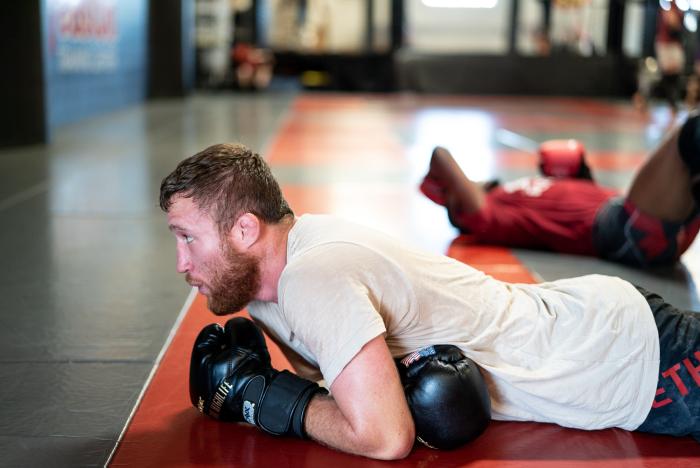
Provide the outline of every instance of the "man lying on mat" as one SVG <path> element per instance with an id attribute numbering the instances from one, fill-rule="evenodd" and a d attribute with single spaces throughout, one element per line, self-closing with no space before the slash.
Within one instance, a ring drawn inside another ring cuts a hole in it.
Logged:
<path id="1" fill-rule="evenodd" d="M 176 237 L 177 270 L 208 299 L 208 308 L 218 316 L 248 309 L 255 322 L 234 317 L 223 327 L 213 324 L 204 328 L 195 341 L 190 367 L 190 394 L 193 405 L 205 414 L 224 421 L 246 421 L 271 434 L 307 437 L 340 450 L 381 459 L 405 458 L 416 438 L 434 448 L 452 448 L 471 440 L 484 431 L 490 419 L 545 422 L 589 430 L 613 427 L 677 435 L 700 434 L 700 318 L 677 310 L 658 297 L 618 278 L 593 275 L 534 285 L 505 283 L 446 256 L 415 250 L 379 232 L 326 215 L 294 216 L 264 160 L 241 145 L 219 144 L 182 161 L 161 183 L 160 204 Z M 298 373 L 274 371 L 258 326 L 279 345 Z M 315 383 L 323 378 L 330 394 Z"/>
<path id="2" fill-rule="evenodd" d="M 516 247 L 543 249 L 572 254 L 592 255 L 638 267 L 673 264 L 690 245 L 700 229 L 700 210 L 696 201 L 700 199 L 700 117 L 696 115 L 671 131 L 636 174 L 626 197 L 620 196 L 616 191 L 596 184 L 585 161 L 583 145 L 575 140 L 545 142 L 540 147 L 540 167 L 545 177 L 522 178 L 502 185 L 489 184 L 485 186 L 469 180 L 446 149 L 437 146 L 433 152 L 429 170 L 421 185 L 422 192 L 433 201 L 446 207 L 451 223 L 465 233 L 469 233 L 479 242 Z"/>

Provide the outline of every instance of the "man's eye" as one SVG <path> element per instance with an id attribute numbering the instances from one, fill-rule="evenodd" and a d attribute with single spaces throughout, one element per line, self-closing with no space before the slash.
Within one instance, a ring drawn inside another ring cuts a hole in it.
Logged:
<path id="1" fill-rule="evenodd" d="M 189 244 L 193 242 L 194 238 L 193 237 L 188 235 L 184 235 L 183 238 L 185 242 L 185 243 Z"/>

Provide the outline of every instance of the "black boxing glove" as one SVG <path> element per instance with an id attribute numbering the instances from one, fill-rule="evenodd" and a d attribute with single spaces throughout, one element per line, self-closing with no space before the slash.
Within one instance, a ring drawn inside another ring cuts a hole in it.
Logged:
<path id="1" fill-rule="evenodd" d="M 295 435 L 302 438 L 306 436 L 303 427 L 305 412 L 309 402 L 316 393 L 327 392 L 314 382 L 299 377 L 292 373 L 273 369 L 262 333 L 252 321 L 238 316 L 228 321 L 223 329 L 219 324 L 211 324 L 202 329 L 195 341 L 190 361 L 190 397 L 192 404 L 204 414 L 222 421 L 248 422 L 273 435 Z"/>
<path id="2" fill-rule="evenodd" d="M 491 418 L 491 409 L 488 390 L 477 366 L 472 360 L 464 356 L 458 347 L 450 345 L 435 345 L 413 352 L 396 363 L 409 407 L 414 418 L 417 440 L 431 448 L 442 449 L 451 449 L 472 441 L 486 430 Z"/>

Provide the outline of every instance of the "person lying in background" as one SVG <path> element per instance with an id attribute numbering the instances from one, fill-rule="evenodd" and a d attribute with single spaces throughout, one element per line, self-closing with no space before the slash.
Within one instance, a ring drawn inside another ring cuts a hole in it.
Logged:
<path id="1" fill-rule="evenodd" d="M 542 176 L 523 178 L 502 184 L 483 185 L 468 179 L 447 149 L 440 147 L 434 149 L 428 171 L 419 188 L 429 199 L 445 207 L 451 223 L 461 231 L 472 235 L 477 242 L 515 247 L 548 250 L 565 253 L 595 256 L 641 268 L 673 264 L 687 250 L 700 229 L 700 116 L 692 115 L 682 124 L 672 129 L 636 173 L 628 193 L 624 195 L 595 183 L 586 162 L 583 145 L 575 140 L 556 140 L 543 143 L 540 147 L 540 165 Z"/>

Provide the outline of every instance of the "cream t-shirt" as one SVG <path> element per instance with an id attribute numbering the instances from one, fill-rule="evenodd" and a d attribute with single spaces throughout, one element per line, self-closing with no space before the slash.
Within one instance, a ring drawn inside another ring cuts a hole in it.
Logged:
<path id="1" fill-rule="evenodd" d="M 288 236 L 287 261 L 278 285 L 278 303 L 252 302 L 248 312 L 283 349 L 299 373 L 308 378 L 324 378 L 329 388 L 342 370 L 367 342 L 383 334 L 394 358 L 432 344 L 454 344 L 481 366 L 491 397 L 493 419 L 548 422 L 568 427 L 587 429 L 618 427 L 633 431 L 645 420 L 655 395 L 659 365 L 659 339 L 653 316 L 644 297 L 629 283 L 615 277 L 592 275 L 533 285 L 504 283 L 449 257 L 415 250 L 380 232 L 327 215 L 300 216 Z"/>

